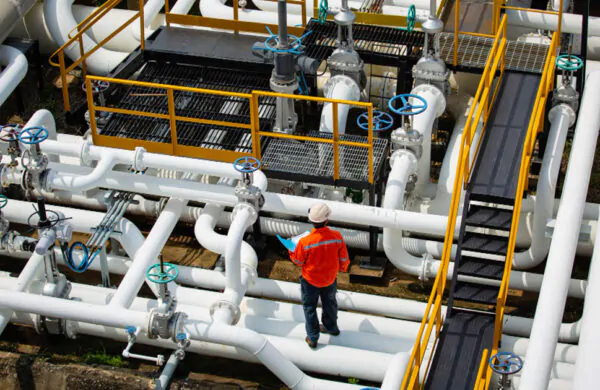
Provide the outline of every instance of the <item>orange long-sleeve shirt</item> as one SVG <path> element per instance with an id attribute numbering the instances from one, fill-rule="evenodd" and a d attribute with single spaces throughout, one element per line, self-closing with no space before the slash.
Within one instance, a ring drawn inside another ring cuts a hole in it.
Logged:
<path id="1" fill-rule="evenodd" d="M 302 267 L 302 276 L 307 282 L 316 287 L 325 287 L 331 285 L 335 280 L 339 270 L 346 272 L 350 262 L 346 246 L 340 233 L 327 227 L 321 227 L 323 228 L 313 229 L 310 234 L 300 239 L 296 247 L 294 252 L 290 252 L 290 258 L 296 264 Z"/>

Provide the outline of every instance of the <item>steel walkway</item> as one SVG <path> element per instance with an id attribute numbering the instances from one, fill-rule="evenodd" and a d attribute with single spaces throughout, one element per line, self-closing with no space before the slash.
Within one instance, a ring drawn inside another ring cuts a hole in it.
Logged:
<path id="1" fill-rule="evenodd" d="M 457 246 L 457 252 L 447 314 L 424 388 L 432 390 L 450 390 L 473 389 L 483 350 L 492 348 L 494 330 L 495 312 L 486 309 L 495 305 L 498 297 L 499 287 L 458 281 L 460 276 L 474 276 L 497 281 L 502 280 L 512 220 L 513 207 L 515 200 L 522 152 L 540 80 L 540 75 L 512 72 L 505 72 L 487 124 L 479 152 L 469 182 L 464 202 L 463 215 Z M 482 304 L 477 310 L 454 307 L 454 301 Z M 499 233 L 480 234 L 472 231 L 476 228 L 487 228 Z M 481 203 L 495 203 L 495 207 L 484 207 Z"/>

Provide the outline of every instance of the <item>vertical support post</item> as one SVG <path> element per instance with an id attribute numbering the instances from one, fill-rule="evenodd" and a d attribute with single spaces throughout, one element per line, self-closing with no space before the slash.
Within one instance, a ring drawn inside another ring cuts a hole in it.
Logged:
<path id="1" fill-rule="evenodd" d="M 306 7 L 307 9 L 306 2 L 308 0 L 302 0 L 301 4 L 302 18 L 302 26 L 305 27 L 307 23 Z"/>
<path id="2" fill-rule="evenodd" d="M 577 83 L 577 90 L 580 94 L 580 99 L 583 94 L 583 89 L 585 84 L 586 72 L 586 65 L 588 54 L 588 31 L 589 27 L 590 5 L 590 0 L 586 0 L 583 5 L 583 18 L 582 23 L 581 46 L 581 55 L 583 62 L 583 66 L 580 71 L 579 76 L 576 81 Z"/>
<path id="3" fill-rule="evenodd" d="M 165 18 L 167 27 L 170 28 L 170 7 L 169 0 L 165 0 Z"/>
<path id="4" fill-rule="evenodd" d="M 332 109 L 333 131 L 333 159 L 334 165 L 333 169 L 334 181 L 340 180 L 340 167 L 339 146 L 338 142 L 339 138 L 338 117 L 338 102 L 332 102 Z"/>
<path id="5" fill-rule="evenodd" d="M 176 115 L 174 103 L 174 94 L 173 89 L 169 88 L 167 89 L 168 103 L 168 107 L 170 126 L 171 142 L 172 148 L 172 152 L 174 155 L 177 143 L 176 122 Z"/>
<path id="6" fill-rule="evenodd" d="M 64 108 L 66 112 L 70 112 L 70 105 L 66 73 L 64 53 L 61 49 L 58 54 L 59 58 L 60 73 L 62 85 L 62 91 Z M 88 93 L 88 105 L 89 103 L 89 96 L 92 93 Z"/>
<path id="7" fill-rule="evenodd" d="M 255 92 L 253 92 L 250 98 L 250 106 L 251 114 L 250 112 L 251 120 L 251 127 L 252 149 L 253 155 L 256 159 L 261 160 L 261 156 L 260 131 L 260 120 L 258 106 L 259 108 L 258 99 L 258 94 Z"/>
<path id="8" fill-rule="evenodd" d="M 368 108 L 368 171 L 369 169 L 368 176 L 368 180 L 371 186 L 373 185 L 374 181 L 374 173 L 373 150 L 373 106 L 371 102 Z"/>
<path id="9" fill-rule="evenodd" d="M 235 34 L 238 34 L 239 32 L 238 26 L 239 10 L 239 4 L 238 0 L 233 0 L 233 6 L 232 4 L 233 12 L 233 18 L 235 25 L 234 30 Z"/>
<path id="10" fill-rule="evenodd" d="M 83 41 L 82 36 L 79 36 L 78 39 L 80 55 L 80 58 L 84 58 L 84 52 Z M 86 62 L 84 59 L 81 63 L 82 73 L 83 77 L 85 78 L 87 75 L 87 69 Z"/>
<path id="11" fill-rule="evenodd" d="M 90 126 L 92 133 L 92 139 L 96 144 L 97 136 L 97 129 L 95 109 L 95 104 L 93 98 L 92 87 L 90 78 L 86 77 L 85 81 L 88 106 L 89 116 L 90 122 Z"/>
<path id="12" fill-rule="evenodd" d="M 144 1 L 142 0 L 138 0 L 139 7 L 140 29 L 140 47 L 143 52 L 145 48 L 145 27 L 144 6 Z"/>
<path id="13" fill-rule="evenodd" d="M 453 65 L 457 67 L 458 61 L 458 39 L 460 19 L 460 0 L 456 0 L 455 3 L 455 10 L 454 8 L 455 14 L 454 29 L 453 50 Z"/>
<path id="14" fill-rule="evenodd" d="M 561 37 L 562 26 L 563 12 L 563 8 L 564 0 L 560 0 L 560 8 L 558 12 L 558 27 L 557 31 L 559 35 L 559 42 L 558 44 L 560 49 Z"/>
<path id="15" fill-rule="evenodd" d="M 106 247 L 103 245 L 101 250 L 99 254 L 100 259 L 101 271 L 102 283 L 103 287 L 108 288 L 110 287 L 110 276 L 108 262 L 107 258 Z"/>

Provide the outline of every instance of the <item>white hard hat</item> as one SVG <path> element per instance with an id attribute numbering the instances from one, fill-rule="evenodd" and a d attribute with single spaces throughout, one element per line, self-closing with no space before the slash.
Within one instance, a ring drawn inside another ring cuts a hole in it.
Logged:
<path id="1" fill-rule="evenodd" d="M 310 208 L 308 218 L 310 222 L 315 223 L 322 223 L 327 221 L 331 213 L 330 208 L 324 203 L 317 203 Z"/>

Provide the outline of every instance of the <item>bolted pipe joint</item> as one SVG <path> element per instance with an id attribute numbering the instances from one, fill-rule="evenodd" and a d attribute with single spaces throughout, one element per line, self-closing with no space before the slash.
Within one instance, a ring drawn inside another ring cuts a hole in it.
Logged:
<path id="1" fill-rule="evenodd" d="M 577 115 L 576 112 L 576 107 L 574 107 L 568 103 L 561 103 L 552 107 L 549 112 L 548 116 L 550 123 L 554 122 L 559 115 L 563 115 L 567 117 L 569 121 L 569 127 L 572 127 L 575 123 Z"/>
<path id="2" fill-rule="evenodd" d="M 230 302 L 226 300 L 217 300 L 210 306 L 209 311 L 211 316 L 213 320 L 217 320 L 217 313 L 221 312 L 222 314 L 218 317 L 223 319 L 223 315 L 228 318 L 224 322 L 231 325 L 235 325 L 239 322 L 241 315 L 241 310 L 237 306 Z"/>

